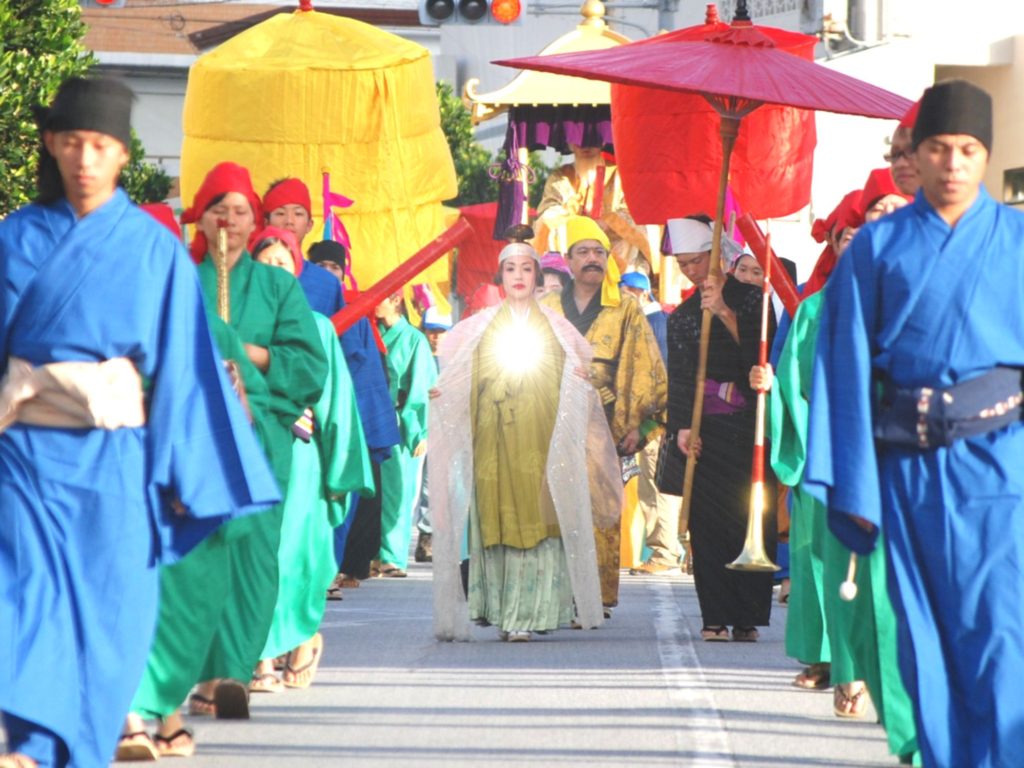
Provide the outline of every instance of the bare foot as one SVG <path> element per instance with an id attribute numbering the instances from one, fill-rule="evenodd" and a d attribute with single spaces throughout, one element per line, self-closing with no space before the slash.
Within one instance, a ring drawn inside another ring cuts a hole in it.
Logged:
<path id="1" fill-rule="evenodd" d="M 0 755 L 0 768 L 37 768 L 37 764 L 35 760 L 21 753 L 9 753 Z"/>

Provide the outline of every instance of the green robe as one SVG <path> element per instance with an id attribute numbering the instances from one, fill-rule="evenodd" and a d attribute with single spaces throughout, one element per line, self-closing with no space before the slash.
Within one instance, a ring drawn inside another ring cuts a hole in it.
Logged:
<path id="1" fill-rule="evenodd" d="M 770 394 L 772 467 L 781 482 L 794 488 L 790 538 L 790 563 L 792 586 L 786 629 L 786 653 L 804 662 L 831 661 L 831 679 L 834 684 L 865 680 L 894 755 L 909 755 L 918 749 L 911 702 L 901 679 L 897 662 L 896 619 L 886 588 L 885 547 L 877 547 L 870 556 L 859 555 L 856 579 L 858 595 L 851 603 L 839 599 L 839 586 L 846 578 L 850 553 L 827 528 L 827 508 L 800 487 L 807 455 L 808 403 L 816 339 L 824 294 L 823 290 L 803 300 L 795 317 L 779 360 L 776 379 Z"/>
<path id="2" fill-rule="evenodd" d="M 390 328 L 381 326 L 382 337 L 387 350 L 386 361 L 390 393 L 398 413 L 401 441 L 394 449 L 391 457 L 381 464 L 382 537 L 379 558 L 382 564 L 390 564 L 405 570 L 408 565 L 408 551 L 411 540 L 413 506 L 418 496 L 423 457 L 414 457 L 412 453 L 417 445 L 426 439 L 429 392 L 436 382 L 437 370 L 429 344 L 423 334 L 402 317 Z"/>
<path id="3" fill-rule="evenodd" d="M 355 401 L 353 384 L 333 326 L 325 316 L 313 313 L 328 362 L 328 375 L 322 396 L 313 408 L 316 427 L 311 441 L 293 440 L 291 473 L 286 493 L 278 558 L 281 564 L 277 602 L 270 631 L 262 656 L 270 659 L 289 651 L 311 638 L 319 628 L 326 607 L 326 592 L 336 574 L 333 528 L 344 521 L 347 493 L 373 493 L 372 469 Z"/>
<path id="4" fill-rule="evenodd" d="M 246 536 L 246 527 L 238 520 L 228 523 L 206 539 L 179 562 L 160 569 L 160 602 L 157 628 L 145 671 L 130 710 L 148 719 L 167 716 L 175 711 L 200 677 L 204 663 L 230 595 L 232 553 Z M 237 334 L 218 317 L 207 311 L 207 319 L 221 358 L 238 363 L 255 431 L 276 472 L 281 461 L 270 452 L 287 444 L 290 431 L 270 414 L 270 395 L 266 380 L 249 360 Z"/>
<path id="5" fill-rule="evenodd" d="M 274 446 L 269 450 L 281 488 L 288 488 L 293 442 L 291 427 L 305 409 L 320 400 L 327 375 L 327 362 L 313 314 L 296 279 L 283 270 L 256 263 L 245 252 L 230 271 L 230 324 L 242 341 L 269 349 L 270 365 L 263 375 L 269 394 L 269 411 L 280 428 L 274 430 Z M 230 593 L 199 679 L 230 678 L 248 681 L 266 643 L 276 606 L 279 578 L 279 551 L 283 505 L 276 506 L 272 511 L 240 520 L 247 533 L 232 546 Z M 216 307 L 216 270 L 209 257 L 197 267 L 207 307 Z"/>

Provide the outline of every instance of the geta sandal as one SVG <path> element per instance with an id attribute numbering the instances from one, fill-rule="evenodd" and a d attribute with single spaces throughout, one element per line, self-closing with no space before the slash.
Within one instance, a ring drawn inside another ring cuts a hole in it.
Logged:
<path id="1" fill-rule="evenodd" d="M 192 716 L 203 716 L 216 717 L 216 706 L 215 701 L 199 693 L 193 693 L 188 697 L 189 713 Z"/>
<path id="2" fill-rule="evenodd" d="M 318 632 L 312 637 L 312 657 L 310 661 L 300 667 L 292 667 L 291 655 L 285 669 L 284 686 L 295 689 L 304 689 L 312 685 L 323 653 L 323 636 Z M 303 683 L 296 680 L 297 676 L 308 671 L 308 676 Z M 290 674 L 291 680 L 287 679 Z"/>
<path id="3" fill-rule="evenodd" d="M 754 627 L 734 627 L 732 633 L 732 640 L 735 642 L 756 642 L 759 638 L 759 631 Z"/>
<path id="4" fill-rule="evenodd" d="M 794 679 L 792 683 L 795 687 L 807 690 L 822 690 L 830 687 L 830 664 L 826 663 L 816 663 L 804 668 Z"/>
<path id="5" fill-rule="evenodd" d="M 191 757 L 195 752 L 195 746 L 194 735 L 191 730 L 182 727 L 166 737 L 158 733 L 152 737 L 161 757 Z M 183 738 L 188 740 L 183 743 L 174 744 L 176 742 L 181 742 Z"/>
<path id="6" fill-rule="evenodd" d="M 866 711 L 868 698 L 866 686 L 862 682 L 855 693 L 850 693 L 850 687 L 857 683 L 837 684 L 834 689 L 834 713 L 837 717 L 851 719 L 863 717 Z"/>
<path id="7" fill-rule="evenodd" d="M 153 740 L 146 731 L 137 731 L 125 734 L 120 737 L 117 746 L 115 756 L 115 761 L 154 761 L 158 759 L 160 754 Z"/>
<path id="8" fill-rule="evenodd" d="M 706 626 L 701 629 L 701 638 L 706 642 L 728 642 L 730 638 L 728 628 L 724 626 Z"/>
<path id="9" fill-rule="evenodd" d="M 280 679 L 273 673 L 268 672 L 264 673 L 254 673 L 249 685 L 249 689 L 250 693 L 277 693 L 283 691 L 283 685 Z"/>

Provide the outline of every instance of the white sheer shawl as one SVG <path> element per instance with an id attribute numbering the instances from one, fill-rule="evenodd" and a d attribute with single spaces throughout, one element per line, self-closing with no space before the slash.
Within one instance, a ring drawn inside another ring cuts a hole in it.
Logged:
<path id="1" fill-rule="evenodd" d="M 595 390 L 577 371 L 589 370 L 591 347 L 567 320 L 545 307 L 536 304 L 530 311 L 543 311 L 565 353 L 556 420 L 547 459 L 546 474 L 562 537 L 579 623 L 585 628 L 598 626 L 603 620 L 593 526 L 617 526 L 622 506 L 622 485 L 615 447 Z M 500 304 L 459 323 L 440 341 L 441 374 L 436 386 L 441 394 L 431 402 L 429 418 L 430 459 L 428 465 L 433 543 L 434 632 L 440 640 L 469 640 L 468 606 L 462 586 L 460 568 L 462 545 L 473 498 L 473 445 L 470 407 L 474 354 L 483 334 L 500 309 Z"/>

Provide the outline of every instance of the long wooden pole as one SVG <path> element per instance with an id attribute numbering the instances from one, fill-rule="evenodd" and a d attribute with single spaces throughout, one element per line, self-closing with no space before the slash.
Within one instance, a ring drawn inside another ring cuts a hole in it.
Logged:
<path id="1" fill-rule="evenodd" d="M 704 309 L 702 318 L 698 365 L 688 447 L 689 451 L 685 469 L 680 517 L 680 526 L 685 526 L 689 520 L 694 477 L 697 461 L 693 454 L 693 448 L 699 438 L 703 411 L 703 404 L 707 373 L 707 358 L 709 349 L 711 325 L 713 317 L 710 310 Z M 721 241 L 726 194 L 731 156 L 738 133 L 740 117 L 722 116 L 720 120 L 720 133 L 722 142 L 723 156 L 716 207 L 709 272 L 709 277 L 720 277 L 722 273 L 721 266 Z"/>
<path id="2" fill-rule="evenodd" d="M 745 240 L 766 273 L 771 275 L 770 279 L 771 285 L 777 293 L 790 317 L 794 317 L 797 309 L 802 299 L 796 287 L 776 253 L 768 247 L 765 236 L 752 216 L 748 213 L 743 215 L 736 223 Z"/>
<path id="3" fill-rule="evenodd" d="M 437 260 L 472 233 L 472 229 L 465 219 L 460 217 L 455 224 L 420 250 L 367 290 L 363 292 L 344 308 L 330 318 L 338 334 L 344 333 L 361 318 L 370 314 L 379 303 L 392 294 Z"/>

